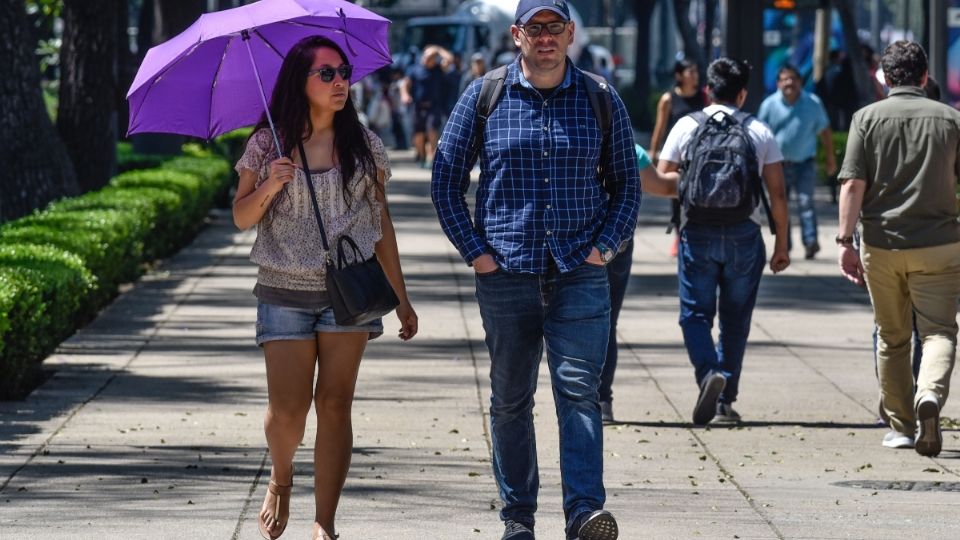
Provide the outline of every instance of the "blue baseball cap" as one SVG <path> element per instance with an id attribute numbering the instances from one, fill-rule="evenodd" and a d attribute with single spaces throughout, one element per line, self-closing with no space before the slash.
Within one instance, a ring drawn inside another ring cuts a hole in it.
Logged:
<path id="1" fill-rule="evenodd" d="M 525 24 L 534 16 L 541 11 L 546 10 L 552 11 L 560 16 L 566 21 L 570 21 L 571 19 L 569 8 L 566 0 L 521 0 L 518 5 L 516 12 L 516 20 L 518 24 Z"/>

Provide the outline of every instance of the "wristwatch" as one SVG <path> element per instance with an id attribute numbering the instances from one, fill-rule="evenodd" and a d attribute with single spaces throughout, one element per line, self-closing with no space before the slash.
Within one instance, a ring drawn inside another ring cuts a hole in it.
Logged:
<path id="1" fill-rule="evenodd" d="M 595 246 L 599 252 L 602 261 L 606 264 L 610 263 L 616 256 L 616 252 L 607 247 L 601 243 L 596 243 Z"/>
<path id="2" fill-rule="evenodd" d="M 852 246 L 854 240 L 853 236 L 842 237 L 838 235 L 835 240 L 837 245 L 846 246 Z"/>

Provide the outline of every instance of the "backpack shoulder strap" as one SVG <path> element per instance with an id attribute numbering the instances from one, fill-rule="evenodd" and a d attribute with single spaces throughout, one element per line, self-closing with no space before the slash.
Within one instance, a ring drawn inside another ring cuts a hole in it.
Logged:
<path id="1" fill-rule="evenodd" d="M 612 97 L 609 85 L 603 77 L 586 71 L 582 71 L 586 85 L 589 100 L 602 132 L 605 140 L 612 130 L 613 112 Z"/>
<path id="2" fill-rule="evenodd" d="M 486 73 L 483 77 L 477 104 L 478 117 L 486 119 L 495 108 L 502 91 L 507 72 L 508 66 L 501 66 Z"/>
<path id="3" fill-rule="evenodd" d="M 705 123 L 709 117 L 703 110 L 698 110 L 687 114 L 687 116 L 691 117 L 699 126 Z"/>
<path id="4" fill-rule="evenodd" d="M 732 116 L 732 118 L 745 127 L 747 122 L 753 117 L 753 115 L 744 111 L 740 110 L 736 110 Z"/>
<path id="5" fill-rule="evenodd" d="M 501 66 L 486 73 L 483 77 L 477 103 L 476 112 L 475 134 L 474 138 L 473 149 L 477 151 L 482 143 L 486 124 L 489 117 L 495 108 L 502 92 L 507 72 L 508 66 Z"/>
<path id="6" fill-rule="evenodd" d="M 772 211 L 762 179 L 762 172 L 759 168 L 759 164 L 756 172 L 755 179 L 756 184 L 755 188 L 758 196 L 767 216 L 768 223 L 771 233 L 775 235 L 776 231 L 774 219 Z M 748 133 L 747 122 L 754 116 L 741 110 L 736 110 L 732 117 L 742 128 L 751 152 L 753 152 L 754 159 L 757 159 L 755 146 Z"/>
<path id="7" fill-rule="evenodd" d="M 598 177 L 608 193 L 613 194 L 613 186 L 606 184 L 604 174 L 609 151 L 609 143 L 612 131 L 613 111 L 612 94 L 608 82 L 602 77 L 590 72 L 579 70 L 583 75 L 589 101 L 601 131 L 601 142 L 600 157 L 598 165 Z"/>

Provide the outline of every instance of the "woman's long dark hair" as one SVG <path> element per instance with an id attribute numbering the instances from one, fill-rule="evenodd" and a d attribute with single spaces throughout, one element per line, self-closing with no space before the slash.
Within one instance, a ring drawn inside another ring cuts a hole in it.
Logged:
<path id="1" fill-rule="evenodd" d="M 276 128 L 283 154 L 287 156 L 304 141 L 308 140 L 313 131 L 309 102 L 305 92 L 308 71 L 312 68 L 315 49 L 330 48 L 337 52 L 345 64 L 350 63 L 343 51 L 333 40 L 320 36 L 310 36 L 296 43 L 286 56 L 280 69 L 270 102 L 270 111 Z M 366 134 L 348 89 L 346 104 L 343 109 L 335 113 L 333 122 L 334 146 L 341 173 L 345 199 L 349 200 L 349 184 L 358 170 L 376 178 L 376 167 Z M 265 113 L 254 129 L 254 133 L 261 128 L 270 128 Z"/>
<path id="2" fill-rule="evenodd" d="M 680 77 L 682 76 L 683 72 L 690 68 L 698 68 L 698 65 L 693 61 L 689 59 L 684 58 L 676 61 L 674 65 L 673 72 L 675 78 L 675 82 L 678 86 L 680 83 Z"/>

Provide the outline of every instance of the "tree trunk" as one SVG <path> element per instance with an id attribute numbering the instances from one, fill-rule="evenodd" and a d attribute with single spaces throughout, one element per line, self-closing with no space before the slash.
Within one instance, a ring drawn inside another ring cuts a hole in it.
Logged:
<path id="1" fill-rule="evenodd" d="M 714 33 L 716 26 L 717 0 L 707 0 L 705 4 L 704 39 L 705 63 L 708 63 L 713 57 L 714 49 L 713 45 L 714 41 Z M 701 75 L 705 75 L 704 71 Z M 700 79 L 705 81 L 705 78 Z"/>
<path id="2" fill-rule="evenodd" d="M 860 40 L 857 35 L 857 28 L 854 15 L 855 4 L 850 0 L 834 0 L 833 4 L 838 13 L 843 29 L 845 46 L 851 63 L 858 101 L 856 110 L 875 101 L 874 84 L 870 77 L 869 68 L 863 54 Z"/>
<path id="3" fill-rule="evenodd" d="M 129 0 L 122 0 L 117 3 L 117 58 L 118 83 L 115 96 L 117 119 L 118 138 L 125 138 L 126 128 L 129 122 L 129 106 L 126 100 L 126 93 L 132 83 L 139 65 L 136 58 L 131 51 L 128 32 L 129 22 Z"/>
<path id="4" fill-rule="evenodd" d="M 183 31 L 196 21 L 202 14 L 206 2 L 202 0 L 153 0 L 155 22 L 153 36 L 153 46 L 166 41 Z"/>
<path id="5" fill-rule="evenodd" d="M 0 62 L 0 163 L 4 164 L 0 176 L 0 222 L 20 217 L 60 197 L 78 194 L 78 189 L 72 165 L 47 113 L 41 92 L 38 61 L 34 53 L 23 0 L 0 0 L 0 51 L 5 51 Z"/>
<path id="6" fill-rule="evenodd" d="M 674 0 L 673 3 L 677 28 L 683 43 L 685 57 L 696 62 L 700 73 L 700 80 L 705 81 L 707 64 L 706 57 L 702 47 L 698 43 L 696 30 L 690 22 L 690 0 Z"/>
<path id="7" fill-rule="evenodd" d="M 152 38 L 156 22 L 154 17 L 155 13 L 154 0 L 143 0 L 138 15 L 137 52 L 137 65 L 139 65 L 149 49 L 153 44 Z"/>
<path id="8" fill-rule="evenodd" d="M 99 189 L 106 185 L 115 173 L 117 132 L 116 98 L 117 88 L 117 14 L 116 3 L 124 0 L 64 0 L 64 34 L 61 56 L 60 100 L 57 118 L 58 131 L 73 161 L 80 189 L 84 192 Z"/>
<path id="9" fill-rule="evenodd" d="M 651 34 L 649 30 L 654 9 L 656 5 L 656 0 L 633 0 L 633 9 L 635 17 L 638 22 L 638 26 L 636 35 L 634 72 L 635 76 L 634 82 L 635 98 L 640 105 L 638 118 L 633 119 L 637 127 L 643 131 L 650 131 L 652 127 L 651 111 L 648 106 L 651 87 L 650 70 L 650 44 Z"/>
<path id="10" fill-rule="evenodd" d="M 747 87 L 748 91 L 746 100 L 742 107 L 745 112 L 756 113 L 764 97 L 764 84 L 763 77 L 764 55 L 763 34 L 755 30 L 763 27 L 763 10 L 764 0 L 725 0 L 727 14 L 724 31 L 724 55 L 739 60 L 748 62 L 752 67 L 752 73 Z"/>

